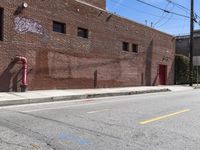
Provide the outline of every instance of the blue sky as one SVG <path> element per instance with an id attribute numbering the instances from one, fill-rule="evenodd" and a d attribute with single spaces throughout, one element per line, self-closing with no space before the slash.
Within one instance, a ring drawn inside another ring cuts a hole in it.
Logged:
<path id="1" fill-rule="evenodd" d="M 170 14 L 164 13 L 161 11 L 136 1 L 137 0 L 107 0 L 107 10 L 113 12 L 114 12 L 119 15 L 135 21 L 142 24 L 146 24 L 145 21 L 146 19 L 147 21 L 148 26 L 151 26 L 151 21 L 153 24 L 155 29 L 174 35 L 177 35 L 188 34 L 190 30 L 189 24 L 190 19 Z M 167 2 L 167 0 L 142 0 L 146 2 L 165 9 L 171 11 L 178 13 L 183 15 L 190 16 L 190 14 L 189 10 L 185 10 L 171 3 Z M 190 9 L 190 0 L 171 0 L 173 1 L 189 9 Z M 195 2 L 195 12 L 199 17 L 200 15 L 200 0 L 194 0 Z M 195 24 L 195 29 L 200 29 L 200 26 L 197 24 Z M 198 18 L 198 21 L 200 21 L 200 18 Z"/>

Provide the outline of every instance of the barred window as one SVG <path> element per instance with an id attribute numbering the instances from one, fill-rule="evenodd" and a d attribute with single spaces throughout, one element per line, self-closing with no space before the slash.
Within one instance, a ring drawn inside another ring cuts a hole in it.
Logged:
<path id="1" fill-rule="evenodd" d="M 56 32 L 62 33 L 66 33 L 66 29 L 64 28 L 66 28 L 66 24 L 64 23 L 59 22 L 55 21 L 53 21 L 53 31 Z"/>

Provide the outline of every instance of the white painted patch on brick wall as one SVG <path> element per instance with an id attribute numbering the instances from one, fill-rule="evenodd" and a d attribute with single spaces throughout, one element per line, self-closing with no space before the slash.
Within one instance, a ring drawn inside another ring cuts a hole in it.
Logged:
<path id="1" fill-rule="evenodd" d="M 30 18 L 20 17 L 16 17 L 14 20 L 14 26 L 15 24 L 14 30 L 19 33 L 25 33 L 29 32 L 38 34 L 42 35 L 44 34 L 44 30 L 42 25 L 38 22 Z"/>

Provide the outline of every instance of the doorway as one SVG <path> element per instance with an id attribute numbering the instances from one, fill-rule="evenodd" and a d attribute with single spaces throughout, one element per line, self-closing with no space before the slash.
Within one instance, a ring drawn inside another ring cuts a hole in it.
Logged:
<path id="1" fill-rule="evenodd" d="M 166 81 L 167 71 L 167 66 L 165 65 L 159 65 L 159 84 L 162 85 L 166 85 Z"/>

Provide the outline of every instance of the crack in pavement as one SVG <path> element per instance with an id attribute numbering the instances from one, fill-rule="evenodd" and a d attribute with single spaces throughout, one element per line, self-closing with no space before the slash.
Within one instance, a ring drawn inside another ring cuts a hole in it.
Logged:
<path id="1" fill-rule="evenodd" d="M 45 143 L 46 143 L 47 146 L 54 150 L 57 150 L 57 146 L 58 144 L 55 143 L 55 139 L 50 139 L 44 135 L 43 135 L 38 132 L 32 130 L 14 122 L 12 122 L 6 119 L 4 119 L 2 120 L 1 118 L 0 125 L 5 127 L 20 134 L 26 135 L 26 136 L 35 138 L 36 139 Z M 62 148 L 58 148 L 64 150 L 65 150 L 64 147 Z M 54 146 L 55 144 L 56 146 Z M 7 122 L 4 122 L 5 121 Z"/>
<path id="2" fill-rule="evenodd" d="M 67 123 L 60 121 L 44 117 L 35 115 L 22 112 L 18 112 L 17 110 L 17 113 L 22 114 L 27 116 L 31 116 L 38 119 L 38 118 L 41 119 L 50 121 L 55 122 L 59 124 L 61 124 L 69 127 L 73 129 L 79 130 L 83 130 L 88 132 L 91 133 L 99 134 L 103 136 L 108 136 L 106 137 L 112 138 L 116 140 L 123 140 L 119 137 L 118 137 L 104 133 L 97 131 L 96 131 L 82 127 L 76 126 L 72 124 Z"/>
<path id="3" fill-rule="evenodd" d="M 6 141 L 1 138 L 0 137 L 0 142 L 3 143 L 7 144 L 8 145 L 13 145 L 18 147 L 29 148 L 30 148 L 30 147 L 22 145 L 23 144 L 18 144 Z"/>

